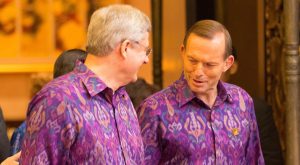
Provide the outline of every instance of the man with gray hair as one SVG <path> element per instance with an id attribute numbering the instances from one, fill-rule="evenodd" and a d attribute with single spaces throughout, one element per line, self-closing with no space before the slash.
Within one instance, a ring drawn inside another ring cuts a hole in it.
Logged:
<path id="1" fill-rule="evenodd" d="M 27 127 L 22 148 L 22 152 L 20 160 L 21 164 L 131 164 L 143 164 L 144 156 L 143 146 L 140 129 L 135 111 L 131 101 L 125 90 L 124 86 L 129 83 L 137 80 L 137 73 L 140 67 L 149 61 L 148 55 L 152 52 L 149 46 L 149 33 L 151 29 L 151 24 L 148 17 L 139 10 L 128 5 L 114 5 L 102 8 L 94 12 L 91 18 L 87 34 L 87 56 L 85 62 L 77 61 L 74 71 L 53 80 L 44 87 L 33 99 L 30 103 L 28 109 L 26 123 Z"/>

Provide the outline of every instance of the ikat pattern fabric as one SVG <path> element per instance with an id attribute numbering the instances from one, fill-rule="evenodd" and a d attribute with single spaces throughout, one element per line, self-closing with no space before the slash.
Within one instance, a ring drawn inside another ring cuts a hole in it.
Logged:
<path id="1" fill-rule="evenodd" d="M 30 164 L 34 165 L 51 164 L 117 164 L 138 165 L 143 164 L 144 157 L 143 146 L 140 129 L 136 113 L 128 95 L 124 87 L 120 88 L 114 92 L 104 84 L 104 82 L 99 78 L 81 62 L 77 62 L 74 71 L 51 81 L 36 95 L 30 103 L 28 110 L 26 123 L 27 127 L 22 148 L 20 163 L 25 165 Z"/>
<path id="2" fill-rule="evenodd" d="M 248 164 L 252 165 L 257 164 L 264 164 L 264 161 L 261 149 L 258 130 L 252 98 L 240 87 L 227 83 L 219 82 L 217 87 L 218 93 L 215 103 L 211 109 L 203 102 L 195 96 L 188 86 L 183 75 L 181 78 L 167 88 L 147 98 L 138 108 L 138 116 L 141 128 L 145 150 L 145 163 L 150 165 L 161 164 L 192 164 L 196 165 L 201 164 L 224 164 L 243 165 Z"/>

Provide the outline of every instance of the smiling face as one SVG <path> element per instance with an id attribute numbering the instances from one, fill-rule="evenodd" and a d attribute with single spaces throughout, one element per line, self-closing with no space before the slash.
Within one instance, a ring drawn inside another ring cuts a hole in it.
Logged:
<path id="1" fill-rule="evenodd" d="M 196 35 L 191 33 L 188 39 L 185 48 L 182 44 L 181 49 L 181 54 L 183 59 L 184 69 L 184 75 L 191 90 L 195 93 L 198 98 L 205 96 L 216 95 L 217 91 L 217 85 L 222 73 L 226 71 L 233 63 L 234 59 L 231 55 L 225 59 L 225 39 L 223 33 L 216 33 L 212 39 L 207 39 Z"/>

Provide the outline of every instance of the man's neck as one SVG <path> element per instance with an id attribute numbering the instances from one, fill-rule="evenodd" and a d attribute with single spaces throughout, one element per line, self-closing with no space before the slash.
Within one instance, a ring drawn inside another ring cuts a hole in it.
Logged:
<path id="1" fill-rule="evenodd" d="M 208 93 L 202 94 L 198 94 L 197 97 L 198 98 L 201 100 L 207 105 L 211 108 L 212 108 L 214 104 L 217 97 L 217 88 L 213 89 L 212 90 L 207 92 Z"/>
<path id="2" fill-rule="evenodd" d="M 122 82 L 118 81 L 118 73 L 115 66 L 118 66 L 118 64 L 116 64 L 116 60 L 114 60 L 110 57 L 113 55 L 100 56 L 88 55 L 86 61 L 85 60 L 85 65 L 99 77 L 105 84 L 115 92 L 121 85 L 122 87 Z"/>

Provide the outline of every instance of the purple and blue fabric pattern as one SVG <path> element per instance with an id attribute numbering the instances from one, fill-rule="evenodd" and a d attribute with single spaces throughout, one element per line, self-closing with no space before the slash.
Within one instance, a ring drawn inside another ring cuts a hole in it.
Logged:
<path id="1" fill-rule="evenodd" d="M 138 116 L 141 128 L 145 150 L 145 163 L 150 165 L 157 164 L 232 164 L 240 165 L 243 164 L 264 164 L 264 161 L 261 149 L 258 131 L 253 103 L 251 98 L 243 89 L 231 84 L 219 82 L 217 87 L 218 91 L 218 95 L 214 105 L 211 109 L 203 102 L 195 96 L 188 86 L 183 75 L 181 78 L 167 88 L 147 98 L 138 108 Z"/>
<path id="2" fill-rule="evenodd" d="M 74 71 L 51 81 L 34 97 L 30 104 L 28 109 L 26 122 L 27 128 L 22 148 L 22 152 L 20 162 L 22 164 L 143 164 L 144 156 L 144 152 L 140 129 L 135 111 L 128 95 L 123 87 L 114 92 L 109 88 L 90 70 L 81 62 L 77 62 Z"/>

